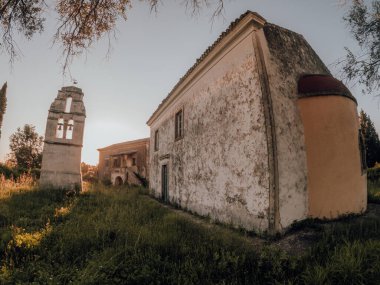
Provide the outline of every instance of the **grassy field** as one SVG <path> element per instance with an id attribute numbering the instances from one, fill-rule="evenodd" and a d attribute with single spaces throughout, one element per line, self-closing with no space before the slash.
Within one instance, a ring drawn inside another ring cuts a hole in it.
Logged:
<path id="1" fill-rule="evenodd" d="M 39 190 L 34 188 L 18 189 L 0 192 L 0 253 L 1 257 L 0 284 L 380 284 L 380 216 L 369 216 L 364 219 L 345 219 L 340 222 L 327 225 L 313 222 L 308 225 L 318 232 L 316 240 L 302 255 L 291 256 L 269 242 L 259 247 L 250 241 L 244 233 L 217 226 L 208 227 L 164 206 L 144 194 L 143 190 L 135 188 L 114 189 L 98 186 L 75 197 L 69 197 L 62 191 Z M 380 192 L 374 185 L 374 194 Z"/>

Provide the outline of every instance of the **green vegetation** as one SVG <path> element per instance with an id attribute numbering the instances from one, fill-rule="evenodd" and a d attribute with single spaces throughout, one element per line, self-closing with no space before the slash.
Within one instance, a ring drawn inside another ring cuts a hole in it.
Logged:
<path id="1" fill-rule="evenodd" d="M 319 229 L 315 240 L 303 255 L 291 256 L 275 246 L 277 241 L 267 241 L 264 246 L 259 246 L 243 233 L 218 226 L 211 226 L 166 207 L 143 193 L 144 189 L 132 188 L 111 188 L 96 186 L 77 196 L 73 197 L 62 191 L 28 187 L 14 190 L 7 195 L 0 196 L 0 247 L 1 261 L 0 284 L 207 284 L 376 284 L 380 278 L 380 217 L 370 216 L 363 219 L 346 219 L 338 223 L 324 224 L 314 224 L 313 228 Z"/>
<path id="2" fill-rule="evenodd" d="M 376 131 L 374 124 L 368 115 L 361 109 L 359 116 L 361 134 L 364 141 L 365 155 L 365 159 L 367 166 L 371 168 L 375 166 L 377 162 L 380 162 L 380 142 L 378 134 Z"/>
<path id="3" fill-rule="evenodd" d="M 17 128 L 17 131 L 10 136 L 10 143 L 9 147 L 11 151 L 10 155 L 10 159 L 17 167 L 29 170 L 36 169 L 40 169 L 42 160 L 43 137 L 38 134 L 35 130 L 35 126 L 27 124 L 25 124 L 23 128 Z"/>
<path id="4" fill-rule="evenodd" d="M 368 186 L 368 202 L 371 203 L 376 203 L 380 204 L 380 165 L 377 163 L 374 168 L 370 168 L 367 170 Z"/>
<path id="5" fill-rule="evenodd" d="M 4 115 L 6 110 L 7 102 L 6 92 L 7 88 L 7 82 L 5 82 L 0 90 L 0 139 L 1 137 L 1 129 Z"/>
<path id="6" fill-rule="evenodd" d="M 374 182 L 368 181 L 368 202 L 371 203 L 375 203 L 380 204 L 380 182 Z"/>

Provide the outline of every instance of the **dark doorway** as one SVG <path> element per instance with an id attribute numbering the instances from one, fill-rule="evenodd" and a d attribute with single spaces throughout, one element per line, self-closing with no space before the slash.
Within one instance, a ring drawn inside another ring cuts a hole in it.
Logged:
<path id="1" fill-rule="evenodd" d="M 162 199 L 166 204 L 169 200 L 168 189 L 168 170 L 167 165 L 162 165 L 162 175 L 161 179 L 162 185 L 161 184 L 162 194 Z"/>
<path id="2" fill-rule="evenodd" d="M 119 175 L 117 178 L 116 176 L 115 182 L 115 186 L 119 186 L 123 185 L 123 181 L 121 177 Z"/>

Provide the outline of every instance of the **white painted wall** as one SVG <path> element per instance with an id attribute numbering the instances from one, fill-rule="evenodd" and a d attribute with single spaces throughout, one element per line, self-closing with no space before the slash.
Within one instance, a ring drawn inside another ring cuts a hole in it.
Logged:
<path id="1" fill-rule="evenodd" d="M 177 204 L 186 209 L 225 223 L 243 227 L 252 230 L 264 231 L 268 228 L 269 185 L 268 160 L 263 105 L 261 97 L 261 89 L 256 68 L 256 56 L 253 49 L 253 30 L 243 34 L 216 59 L 209 65 L 209 69 L 200 76 L 196 77 L 177 99 L 151 126 L 151 146 L 150 161 L 151 165 L 150 184 L 153 194 L 157 197 L 161 197 L 161 166 L 166 163 L 169 168 L 169 195 L 171 203 Z M 175 113 L 183 107 L 184 112 L 184 138 L 178 141 L 174 141 L 174 121 Z M 159 151 L 154 151 L 154 131 L 159 128 Z"/>

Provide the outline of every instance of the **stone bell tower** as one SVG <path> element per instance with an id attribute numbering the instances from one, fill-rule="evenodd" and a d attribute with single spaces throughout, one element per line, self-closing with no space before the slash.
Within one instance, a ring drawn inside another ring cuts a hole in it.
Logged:
<path id="1" fill-rule="evenodd" d="M 47 120 L 41 170 L 40 186 L 45 187 L 72 189 L 81 190 L 81 172 L 80 167 L 84 128 L 86 113 L 83 101 L 84 94 L 80 88 L 71 86 L 65 87 L 58 91 L 58 95 L 50 107 Z"/>

